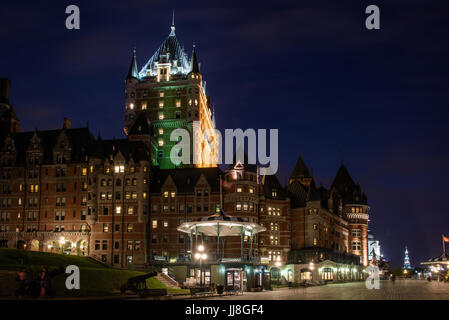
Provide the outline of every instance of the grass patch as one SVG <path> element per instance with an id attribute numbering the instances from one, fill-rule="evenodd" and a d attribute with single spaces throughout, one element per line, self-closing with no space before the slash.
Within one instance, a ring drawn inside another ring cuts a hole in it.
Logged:
<path id="1" fill-rule="evenodd" d="M 52 285 L 59 297 L 77 297 L 100 296 L 108 296 L 118 292 L 121 286 L 131 277 L 144 274 L 143 272 L 128 270 L 124 270 L 107 267 L 95 261 L 85 257 L 74 256 L 59 254 L 36 252 L 27 251 L 15 249 L 0 248 L 0 270 L 14 270 L 18 271 L 22 266 L 26 267 L 29 273 L 29 279 L 35 279 L 43 266 L 47 266 L 51 271 L 60 267 L 66 268 L 69 265 L 77 265 L 80 269 L 80 290 L 66 290 L 65 283 L 68 274 L 61 274 L 54 277 Z M 150 278 L 146 280 L 148 288 L 165 288 L 167 287 L 155 278 Z M 174 294 L 184 294 L 189 292 L 187 290 L 167 288 L 169 293 Z M 15 281 L 8 281 L 8 286 L 13 286 L 12 290 L 14 291 L 16 285 Z"/>

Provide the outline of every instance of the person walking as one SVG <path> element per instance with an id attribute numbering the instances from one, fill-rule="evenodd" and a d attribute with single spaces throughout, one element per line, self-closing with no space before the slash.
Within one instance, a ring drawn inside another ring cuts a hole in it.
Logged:
<path id="1" fill-rule="evenodd" d="M 16 278 L 16 280 L 19 284 L 19 287 L 16 292 L 16 295 L 18 299 L 23 299 L 24 296 L 29 293 L 29 282 L 27 278 L 27 272 L 26 268 L 21 268 Z"/>

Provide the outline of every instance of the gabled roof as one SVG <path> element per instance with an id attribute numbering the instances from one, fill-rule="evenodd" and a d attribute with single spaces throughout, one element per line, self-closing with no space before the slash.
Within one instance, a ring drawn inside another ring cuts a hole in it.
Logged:
<path id="1" fill-rule="evenodd" d="M 218 167 L 212 168 L 188 168 L 166 169 L 161 169 L 158 167 L 153 167 L 151 171 L 153 174 L 150 192 L 153 193 L 161 193 L 161 187 L 169 176 L 170 176 L 176 186 L 178 192 L 187 193 L 194 193 L 196 184 L 203 174 L 211 189 L 211 192 L 218 193 L 220 190 L 220 176 L 222 172 Z"/>
<path id="2" fill-rule="evenodd" d="M 287 192 L 282 186 L 276 176 L 277 175 L 264 175 L 262 179 L 262 189 L 264 196 L 268 199 L 285 200 L 287 197 Z M 276 190 L 276 196 L 273 196 L 272 193 L 273 190 Z"/>
<path id="3" fill-rule="evenodd" d="M 110 140 L 97 140 L 96 145 L 96 149 L 95 156 L 102 159 L 108 158 L 111 154 L 114 158 L 119 152 L 122 154 L 126 161 L 128 161 L 132 158 L 136 162 L 140 161 L 149 160 L 150 156 L 148 150 L 144 142 L 138 141 L 131 141 L 127 139 L 112 139 Z"/>
<path id="4" fill-rule="evenodd" d="M 307 178 L 311 178 L 312 176 L 303 159 L 301 155 L 299 155 L 299 156 L 294 169 L 291 174 L 290 178 L 298 178 L 302 177 Z"/>
<path id="5" fill-rule="evenodd" d="M 55 130 L 35 131 L 16 133 L 10 135 L 14 142 L 17 156 L 16 163 L 24 163 L 26 159 L 26 152 L 30 144 L 30 141 L 35 134 L 40 138 L 43 151 L 43 163 L 53 163 L 53 149 L 56 145 L 57 141 L 63 130 Z M 69 141 L 69 146 L 71 150 L 71 162 L 77 162 L 84 161 L 85 156 L 93 152 L 95 145 L 95 140 L 88 128 L 72 128 L 66 129 L 64 131 Z M 3 139 L 2 146 L 5 142 Z"/>
<path id="6" fill-rule="evenodd" d="M 233 170 L 234 168 L 237 164 L 241 164 L 243 166 L 244 170 L 253 172 L 257 173 L 257 165 L 255 164 L 249 164 L 249 160 L 247 155 L 245 151 L 243 154 L 243 162 L 241 161 L 237 161 L 237 153 L 234 154 L 233 159 L 233 163 L 228 166 L 227 170 Z"/>

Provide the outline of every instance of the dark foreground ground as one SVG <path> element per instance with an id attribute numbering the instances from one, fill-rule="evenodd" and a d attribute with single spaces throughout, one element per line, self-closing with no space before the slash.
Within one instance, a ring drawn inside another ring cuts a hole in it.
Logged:
<path id="1" fill-rule="evenodd" d="M 242 296 L 231 296 L 212 298 L 210 299 L 231 300 L 327 300 L 406 300 L 445 300 L 449 299 L 449 283 L 436 282 L 436 281 L 429 282 L 422 280 L 398 280 L 393 284 L 390 280 L 380 281 L 380 289 L 375 289 L 371 290 L 367 289 L 364 282 L 345 283 L 305 288 L 293 289 L 283 288 L 272 291 L 268 291 L 253 293 L 246 293 Z"/>

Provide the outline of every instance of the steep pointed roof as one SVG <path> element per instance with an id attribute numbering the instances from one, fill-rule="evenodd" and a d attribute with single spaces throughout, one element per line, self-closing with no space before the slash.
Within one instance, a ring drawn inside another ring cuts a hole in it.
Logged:
<path id="1" fill-rule="evenodd" d="M 128 74 L 126 79 L 130 79 L 133 78 L 137 79 L 139 76 L 137 67 L 136 54 L 136 49 L 133 50 L 133 55 L 130 66 Z"/>
<path id="2" fill-rule="evenodd" d="M 190 72 L 196 73 L 200 73 L 200 65 L 199 65 L 196 52 L 196 47 L 194 43 L 193 47 L 192 56 L 191 66 L 192 64 L 192 71 Z"/>
<path id="3" fill-rule="evenodd" d="M 161 54 L 168 54 L 170 62 L 176 61 L 176 67 L 172 67 L 172 73 L 180 73 L 187 74 L 190 70 L 190 64 L 187 56 L 183 48 L 177 38 L 175 32 L 175 28 L 174 21 L 172 21 L 171 30 L 169 35 L 157 49 L 152 56 L 144 66 L 139 73 L 140 77 L 147 77 L 147 69 L 153 74 L 157 73 L 156 72 L 156 63 L 161 61 Z"/>
<path id="4" fill-rule="evenodd" d="M 136 135 L 151 134 L 151 126 L 147 116 L 145 112 L 141 112 L 134 123 L 130 129 L 129 134 L 130 135 Z"/>
<path id="5" fill-rule="evenodd" d="M 290 178 L 298 178 L 302 177 L 307 178 L 311 178 L 312 176 L 303 159 L 301 155 L 299 155 L 297 162 L 293 171 L 291 174 Z"/>
<path id="6" fill-rule="evenodd" d="M 331 186 L 331 189 L 336 189 L 339 191 L 343 191 L 355 187 L 355 182 L 354 182 L 345 166 L 342 163 L 337 173 Z"/>
<path id="7" fill-rule="evenodd" d="M 303 185 L 298 181 L 293 181 L 292 183 L 288 184 L 287 188 L 289 196 L 291 200 L 291 208 L 294 208 L 305 207 L 306 203 L 307 196 L 307 192 L 308 192 L 305 186 Z"/>

